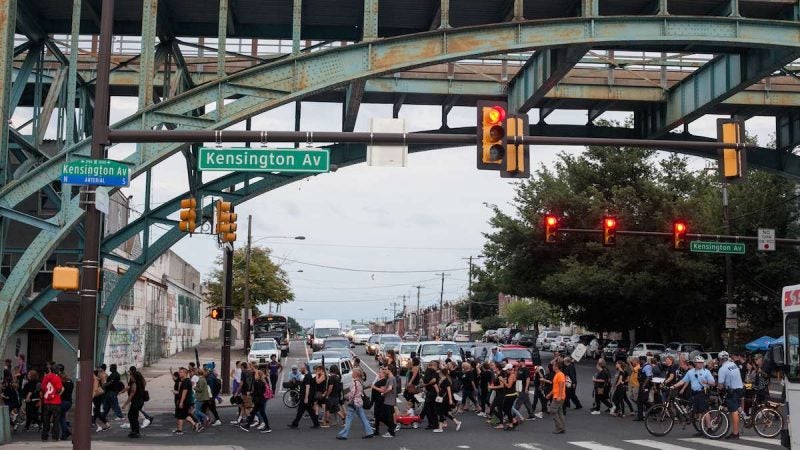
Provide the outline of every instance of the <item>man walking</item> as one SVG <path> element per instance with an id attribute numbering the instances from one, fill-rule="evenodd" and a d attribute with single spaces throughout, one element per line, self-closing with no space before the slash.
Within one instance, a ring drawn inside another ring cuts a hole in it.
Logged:
<path id="1" fill-rule="evenodd" d="M 60 440 L 61 434 L 60 424 L 61 406 L 61 395 L 63 391 L 63 385 L 60 377 L 56 374 L 52 365 L 48 364 L 46 368 L 46 374 L 42 381 L 43 403 L 43 415 L 42 442 L 48 441 L 48 435 L 52 424 L 52 436 L 54 441 Z"/>
<path id="2" fill-rule="evenodd" d="M 564 357 L 563 364 L 563 371 L 566 378 L 566 399 L 564 403 L 564 414 L 566 414 L 566 409 L 570 406 L 570 402 L 575 405 L 575 410 L 579 410 L 582 409 L 582 405 L 576 394 L 577 382 L 577 374 L 575 366 L 571 357 Z"/>
<path id="3" fill-rule="evenodd" d="M 314 379 L 308 371 L 306 364 L 300 366 L 301 373 L 303 376 L 301 387 L 300 400 L 297 407 L 297 411 L 295 419 L 289 425 L 290 428 L 297 428 L 300 420 L 306 412 L 308 413 L 311 418 L 313 424 L 312 428 L 320 428 L 319 420 L 313 406 L 313 398 L 311 395 Z"/>
<path id="4" fill-rule="evenodd" d="M 104 408 L 106 416 L 112 410 L 119 421 L 125 418 L 124 417 L 121 411 L 118 398 L 119 393 L 125 388 L 121 381 L 121 377 L 116 364 L 110 364 L 109 369 L 109 374 L 104 388 L 106 392 Z"/>
<path id="5" fill-rule="evenodd" d="M 548 396 L 551 400 L 549 412 L 553 416 L 555 424 L 555 429 L 554 434 L 561 434 L 565 433 L 565 419 L 563 406 L 566 399 L 566 378 L 563 369 L 563 364 L 561 360 L 557 360 L 553 365 L 555 372 L 552 389 Z"/>

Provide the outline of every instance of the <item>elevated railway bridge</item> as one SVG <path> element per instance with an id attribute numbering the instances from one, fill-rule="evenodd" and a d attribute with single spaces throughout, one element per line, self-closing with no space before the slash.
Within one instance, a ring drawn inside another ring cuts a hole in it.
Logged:
<path id="1" fill-rule="evenodd" d="M 468 134 L 473 128 L 448 128 L 448 115 L 454 106 L 474 106 L 478 99 L 503 99 L 515 113 L 535 112 L 530 134 L 661 139 L 668 151 L 670 139 L 706 139 L 688 133 L 687 124 L 714 113 L 746 119 L 760 115 L 775 118 L 776 148 L 748 152 L 748 164 L 800 180 L 800 160 L 793 150 L 800 141 L 800 4 L 794 0 L 241 0 L 115 0 L 110 94 L 137 98 L 138 111 L 111 126 L 120 130 L 226 130 L 282 105 L 295 104 L 295 129 L 299 129 L 303 101 L 341 103 L 341 130 L 352 131 L 363 103 L 391 104 L 396 117 L 404 105 L 435 105 L 442 108 L 442 129 Z M 58 182 L 62 162 L 88 156 L 94 106 L 101 0 L 0 0 L 1 66 L 0 97 L 4 114 L 0 129 L 0 275 L 0 344 L 31 319 L 44 320 L 40 310 L 57 298 L 69 302 L 70 297 L 34 281 L 53 261 L 78 260 L 83 246 L 81 195 L 77 189 Z M 102 256 L 122 263 L 127 269 L 102 291 L 97 341 L 103 343 L 121 300 L 148 266 L 183 237 L 174 220 L 182 198 L 218 196 L 237 204 L 306 176 L 301 174 L 231 173 L 212 179 L 195 169 L 198 143 L 140 143 L 132 152 L 110 146 L 107 157 L 129 162 L 132 175 L 145 177 L 144 209 L 125 226 L 102 239 Z M 186 192 L 156 206 L 150 198 L 160 187 L 151 170 L 174 153 L 186 158 Z M 364 145 L 334 144 L 330 160 L 341 167 L 365 161 Z M 547 119 L 556 110 L 586 111 L 587 123 L 580 125 L 549 124 Z M 609 110 L 633 114 L 633 128 L 599 126 L 594 123 Z M 142 245 L 135 251 L 118 251 L 134 237 Z M 31 119 L 20 123 L 8 121 L 23 108 Z M 710 158 L 717 155 L 698 150 L 691 154 Z M 411 151 L 431 150 L 434 146 L 417 145 Z"/>

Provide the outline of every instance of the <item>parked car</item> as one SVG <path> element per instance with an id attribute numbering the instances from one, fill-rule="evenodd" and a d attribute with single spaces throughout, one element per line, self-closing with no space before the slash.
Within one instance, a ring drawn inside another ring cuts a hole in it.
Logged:
<path id="1" fill-rule="evenodd" d="M 470 340 L 470 336 L 468 332 L 466 331 L 457 331 L 454 335 L 452 340 L 456 342 L 469 342 Z"/>
<path id="2" fill-rule="evenodd" d="M 653 355 L 659 355 L 665 352 L 665 347 L 663 344 L 653 343 L 646 343 L 639 343 L 631 349 L 630 353 L 632 357 L 636 357 L 645 356 L 649 353 Z"/>
<path id="3" fill-rule="evenodd" d="M 536 345 L 539 350 L 543 350 L 550 351 L 550 343 L 557 338 L 561 336 L 560 332 L 556 331 L 543 331 L 537 339 Z"/>
<path id="4" fill-rule="evenodd" d="M 717 351 L 714 351 L 710 352 L 701 352 L 697 354 L 702 357 L 707 362 L 714 359 L 717 359 L 718 357 L 719 352 Z"/>
<path id="5" fill-rule="evenodd" d="M 380 339 L 381 334 L 373 334 L 368 340 L 366 346 L 366 355 L 376 355 L 377 353 L 378 346 Z"/>
<path id="6" fill-rule="evenodd" d="M 611 340 L 603 347 L 602 354 L 604 358 L 608 361 L 614 361 L 616 352 L 620 349 L 624 350 L 626 352 L 630 347 L 629 342 L 625 340 Z"/>
<path id="7" fill-rule="evenodd" d="M 420 345 L 416 342 L 404 342 L 400 344 L 397 357 L 398 367 L 400 375 L 404 375 L 411 366 L 411 353 L 417 353 Z"/>
<path id="8" fill-rule="evenodd" d="M 376 359 L 382 358 L 386 353 L 390 349 L 397 349 L 402 341 L 399 335 L 393 334 L 382 334 L 378 342 L 377 350 L 376 355 Z"/>
<path id="9" fill-rule="evenodd" d="M 672 356 L 677 362 L 681 357 L 688 359 L 690 354 L 694 352 L 702 353 L 704 350 L 702 345 L 697 343 L 675 342 L 671 342 L 666 345 L 665 355 Z"/>
<path id="10" fill-rule="evenodd" d="M 534 365 L 541 365 L 541 359 L 538 350 L 534 353 L 528 348 L 516 345 L 501 345 L 500 350 L 510 363 L 515 365 L 522 364 L 531 369 Z"/>
<path id="11" fill-rule="evenodd" d="M 506 342 L 510 340 L 510 333 L 511 329 L 509 328 L 498 328 L 497 331 L 496 342 L 501 343 L 508 343 Z"/>
<path id="12" fill-rule="evenodd" d="M 571 336 L 558 336 L 551 341 L 549 345 L 549 350 L 552 352 L 558 352 L 560 351 L 565 352 L 567 347 L 566 346 L 567 341 L 569 340 Z"/>
<path id="13" fill-rule="evenodd" d="M 497 336 L 497 330 L 490 329 L 485 332 L 483 338 L 483 342 L 496 342 Z"/>
<path id="14" fill-rule="evenodd" d="M 592 340 L 596 339 L 596 336 L 592 334 L 585 334 L 577 335 L 578 334 L 571 336 L 570 340 L 567 343 L 567 352 L 571 353 L 574 351 L 578 344 L 582 344 L 588 347 Z"/>

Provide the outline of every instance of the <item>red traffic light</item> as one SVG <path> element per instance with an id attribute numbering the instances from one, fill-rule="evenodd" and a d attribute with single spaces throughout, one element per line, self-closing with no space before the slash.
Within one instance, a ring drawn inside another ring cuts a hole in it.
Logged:
<path id="1" fill-rule="evenodd" d="M 615 217 L 611 216 L 604 216 L 602 224 L 603 224 L 603 245 L 607 247 L 611 247 L 616 245 L 616 235 L 617 221 Z"/>
<path id="2" fill-rule="evenodd" d="M 688 226 L 686 222 L 682 220 L 676 220 L 673 224 L 673 250 L 683 251 L 687 250 L 688 244 L 687 234 L 688 232 Z"/>
<path id="3" fill-rule="evenodd" d="M 675 231 L 677 232 L 681 232 L 685 231 L 686 227 L 686 225 L 685 224 L 681 222 L 677 222 L 676 224 L 675 222 Z"/>
<path id="4" fill-rule="evenodd" d="M 612 228 L 616 228 L 617 223 L 615 218 L 610 218 L 610 217 L 605 219 L 605 227 L 610 229 Z"/>
<path id="5" fill-rule="evenodd" d="M 549 244 L 553 244 L 557 242 L 558 226 L 558 219 L 555 215 L 547 214 L 544 219 L 545 239 L 545 243 Z"/>
<path id="6" fill-rule="evenodd" d="M 506 112 L 503 107 L 498 105 L 494 105 L 486 111 L 486 119 L 489 124 L 498 124 L 503 123 L 506 117 Z"/>
<path id="7" fill-rule="evenodd" d="M 557 220 L 555 216 L 546 216 L 546 224 L 550 226 L 554 226 L 557 224 Z"/>

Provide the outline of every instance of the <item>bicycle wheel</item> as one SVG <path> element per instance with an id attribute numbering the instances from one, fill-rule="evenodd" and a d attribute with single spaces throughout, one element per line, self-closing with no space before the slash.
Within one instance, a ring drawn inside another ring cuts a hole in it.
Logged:
<path id="1" fill-rule="evenodd" d="M 784 422 L 783 417 L 778 410 L 771 408 L 763 408 L 756 413 L 753 419 L 753 425 L 757 433 L 761 436 L 767 438 L 772 438 L 778 435 L 783 427 Z"/>
<path id="2" fill-rule="evenodd" d="M 645 413 L 645 426 L 648 432 L 654 436 L 660 437 L 664 436 L 670 432 L 674 425 L 674 419 L 672 413 L 662 404 L 658 404 L 648 409 Z"/>
<path id="3" fill-rule="evenodd" d="M 729 426 L 729 419 L 723 410 L 708 410 L 702 417 L 700 421 L 701 429 L 702 433 L 707 437 L 711 439 L 719 439 L 723 437 L 727 434 Z"/>
<path id="4" fill-rule="evenodd" d="M 283 396 L 283 401 L 286 407 L 292 408 L 296 408 L 299 403 L 300 397 L 298 391 L 294 389 L 290 389 L 285 392 Z"/>

